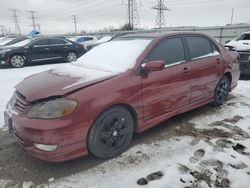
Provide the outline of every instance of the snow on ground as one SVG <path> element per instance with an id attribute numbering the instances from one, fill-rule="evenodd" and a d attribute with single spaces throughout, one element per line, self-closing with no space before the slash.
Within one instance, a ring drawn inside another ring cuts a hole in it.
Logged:
<path id="1" fill-rule="evenodd" d="M 244 188 L 249 187 L 250 181 L 250 97 L 250 81 L 239 81 L 239 85 L 233 92 L 228 102 L 224 105 L 220 107 L 211 107 L 211 113 L 207 113 L 198 115 L 186 122 L 187 132 L 181 136 L 175 136 L 148 143 L 137 144 L 119 156 L 94 167 L 66 177 L 58 179 L 50 178 L 48 182 L 37 187 L 70 187 L 101 188 L 117 187 L 122 188 L 135 188 L 139 187 L 158 188 L 167 188 L 199 187 L 203 188 L 210 187 L 221 187 Z M 58 64 L 40 66 L 26 67 L 22 69 L 0 69 L 0 79 L 1 83 L 0 88 L 2 96 L 0 103 L 0 125 L 3 126 L 3 111 L 7 102 L 12 95 L 14 85 L 30 74 L 56 67 Z M 7 184 L 9 180 L 0 180 L 1 185 Z M 24 186 L 33 182 L 24 182 Z"/>
<path id="2" fill-rule="evenodd" d="M 103 188 L 115 187 L 124 188 L 131 187 L 129 188 L 144 187 L 138 184 L 146 184 L 145 187 L 160 188 L 165 188 L 202 187 L 200 188 L 211 187 L 221 187 L 244 188 L 249 187 L 250 181 L 250 99 L 249 90 L 250 92 L 250 81 L 240 81 L 238 88 L 234 91 L 230 100 L 224 105 L 216 109 L 213 113 L 207 114 L 193 118 L 187 123 L 192 127 L 189 131 L 193 133 L 185 136 L 174 137 L 149 144 L 142 144 L 134 146 L 120 156 L 110 160 L 95 167 L 67 177 L 59 179 L 42 186 L 57 187 L 74 187 Z"/>
<path id="3" fill-rule="evenodd" d="M 12 96 L 14 91 L 14 86 L 21 81 L 26 77 L 36 73 L 40 72 L 60 66 L 65 65 L 63 64 L 51 64 L 47 65 L 43 65 L 29 66 L 22 68 L 18 69 L 10 68 L 0 68 L 0 89 L 1 93 L 0 102 L 0 128 L 3 127 L 4 123 L 4 120 L 3 113 L 5 109 L 6 105 L 8 101 Z"/>

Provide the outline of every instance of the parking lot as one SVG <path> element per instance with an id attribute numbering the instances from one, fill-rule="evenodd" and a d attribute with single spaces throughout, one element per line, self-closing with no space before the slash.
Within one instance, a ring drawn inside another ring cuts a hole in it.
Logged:
<path id="1" fill-rule="evenodd" d="M 250 102 L 249 91 L 250 93 L 249 81 L 241 80 L 238 86 L 232 93 L 227 103 L 220 107 L 216 107 L 208 105 L 175 117 L 139 135 L 134 135 L 133 141 L 128 150 L 121 155 L 113 159 L 107 160 L 101 160 L 94 157 L 92 155 L 62 163 L 54 164 L 38 160 L 25 153 L 16 142 L 14 138 L 9 136 L 6 130 L 1 129 L 0 138 L 0 167 L 1 187 L 29 187 L 33 185 L 40 187 L 108 187 L 111 185 L 117 187 L 142 187 L 138 184 L 147 184 L 147 187 L 191 187 L 199 186 L 204 187 L 212 186 L 215 187 L 247 187 L 249 183 L 250 165 L 250 159 L 249 155 L 250 147 L 249 143 L 250 127 Z M 3 91 L 1 99 L 1 115 L 8 100 L 12 94 L 14 85 L 25 77 L 40 71 L 64 65 L 62 63 L 36 66 L 30 66 L 20 69 L 11 69 L 5 68 L 0 70 L 1 82 L 0 90 Z M 3 126 L 3 119 L 1 116 L 1 127 Z"/>

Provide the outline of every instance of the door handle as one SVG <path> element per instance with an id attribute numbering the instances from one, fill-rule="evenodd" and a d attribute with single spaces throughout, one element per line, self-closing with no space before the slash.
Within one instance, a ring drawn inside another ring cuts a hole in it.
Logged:
<path id="1" fill-rule="evenodd" d="M 45 50 L 50 50 L 50 48 L 45 48 Z"/>
<path id="2" fill-rule="evenodd" d="M 188 67 L 184 67 L 183 70 L 184 73 L 188 73 L 189 72 L 189 68 Z"/>
<path id="3" fill-rule="evenodd" d="M 221 62 L 219 58 L 217 59 L 216 60 L 217 65 L 218 64 L 222 63 Z"/>

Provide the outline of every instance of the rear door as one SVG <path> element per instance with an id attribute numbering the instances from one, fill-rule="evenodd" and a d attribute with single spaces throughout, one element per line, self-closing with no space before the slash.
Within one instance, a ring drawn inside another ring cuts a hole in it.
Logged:
<path id="1" fill-rule="evenodd" d="M 190 95 L 190 88 L 189 83 L 187 79 L 188 69 L 186 62 L 185 50 L 184 49 L 183 41 L 181 37 L 174 37 L 165 39 L 155 46 L 145 59 L 144 64 L 151 61 L 158 60 L 163 60 L 166 62 L 165 69 L 160 71 L 155 72 L 151 72 L 145 75 L 141 76 L 142 89 L 143 101 L 143 108 L 144 120 L 146 121 L 171 112 L 171 111 L 184 108 L 189 103 Z"/>
<path id="2" fill-rule="evenodd" d="M 189 54 L 190 61 L 188 62 L 190 68 L 189 77 L 191 84 L 191 94 L 190 103 L 194 103 L 211 99 L 213 97 L 213 93 L 219 79 L 223 74 L 225 69 L 223 57 L 222 57 L 218 48 L 211 40 L 203 36 L 195 35 L 185 36 L 185 40 Z"/>
<path id="3" fill-rule="evenodd" d="M 65 58 L 68 48 L 68 42 L 63 39 L 57 38 L 50 38 L 49 41 L 50 49 L 51 53 L 54 58 Z"/>

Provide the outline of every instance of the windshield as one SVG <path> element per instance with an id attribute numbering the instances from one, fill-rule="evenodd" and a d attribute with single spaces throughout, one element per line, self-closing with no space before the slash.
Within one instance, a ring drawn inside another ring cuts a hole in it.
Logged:
<path id="1" fill-rule="evenodd" d="M 151 41 L 152 40 L 146 39 L 137 39 L 133 40 L 113 41 L 105 43 L 104 43 L 94 48 L 85 54 L 74 63 L 73 64 L 77 66 L 93 69 L 95 69 L 107 71 L 112 72 L 123 72 L 130 68 L 131 68 L 135 65 L 136 61 L 136 60 L 140 54 L 146 47 Z"/>
<path id="2" fill-rule="evenodd" d="M 24 46 L 28 44 L 32 41 L 34 40 L 32 39 L 27 39 L 25 40 L 24 40 L 20 42 L 10 45 L 12 47 L 19 47 Z"/>

